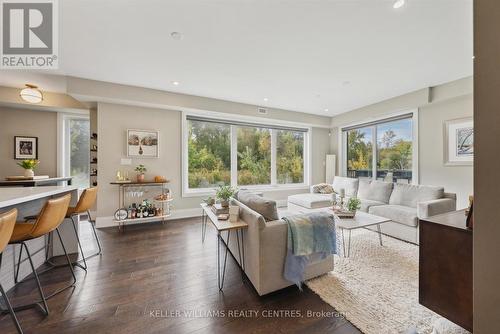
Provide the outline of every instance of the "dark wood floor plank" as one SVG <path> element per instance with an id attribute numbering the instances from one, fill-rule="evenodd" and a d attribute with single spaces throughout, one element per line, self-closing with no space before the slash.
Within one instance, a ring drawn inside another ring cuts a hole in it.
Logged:
<path id="1" fill-rule="evenodd" d="M 201 243 L 200 218 L 168 222 L 126 227 L 125 233 L 118 232 L 116 228 L 99 230 L 104 254 L 88 260 L 88 273 L 75 268 L 78 282 L 74 289 L 69 289 L 51 299 L 49 303 L 51 313 L 47 318 L 35 309 L 19 312 L 18 317 L 26 333 L 82 333 L 86 334 L 115 333 L 271 333 L 332 333 L 339 334 L 361 333 L 341 316 L 320 316 L 322 311 L 332 314 L 336 311 L 306 287 L 302 292 L 295 287 L 284 289 L 260 298 L 248 281 L 243 281 L 235 260 L 229 255 L 224 292 L 219 292 L 217 284 L 216 235 L 212 229 L 208 229 L 206 243 Z M 67 268 L 58 268 L 41 276 L 41 282 L 47 292 L 69 283 L 71 276 Z M 9 292 L 10 300 L 16 304 L 32 301 L 38 297 L 35 282 L 31 280 L 17 286 Z M 97 250 L 88 224 L 82 224 L 81 231 L 85 250 L 89 255 Z M 0 321 L 0 333 L 16 333 L 9 316 L 1 316 Z M 272 312 L 284 311 L 295 312 L 296 317 L 272 316 Z M 224 316 L 201 317 L 209 313 L 224 312 Z M 247 311 L 247 317 L 242 316 L 241 311 Z M 307 312 L 318 312 L 310 316 Z"/>

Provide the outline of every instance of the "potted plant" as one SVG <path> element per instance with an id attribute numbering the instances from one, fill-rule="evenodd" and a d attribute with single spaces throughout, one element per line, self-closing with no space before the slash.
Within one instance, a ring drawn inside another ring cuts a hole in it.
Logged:
<path id="1" fill-rule="evenodd" d="M 24 175 L 26 178 L 30 178 L 34 177 L 34 170 L 40 162 L 39 160 L 32 159 L 28 159 L 17 163 L 18 167 L 19 166 L 26 170 L 25 171 Z"/>
<path id="2" fill-rule="evenodd" d="M 361 207 L 361 201 L 357 198 L 353 197 L 349 199 L 347 203 L 347 209 L 355 215 L 357 210 Z"/>
<path id="3" fill-rule="evenodd" d="M 136 166 L 134 170 L 136 173 L 137 171 L 137 182 L 144 182 L 144 179 L 145 173 L 147 170 L 145 166 L 141 164 L 137 166 Z"/>
<path id="4" fill-rule="evenodd" d="M 229 207 L 229 199 L 234 195 L 235 191 L 231 186 L 227 185 L 220 185 L 216 192 L 216 198 L 218 198 L 222 207 Z"/>
<path id="5" fill-rule="evenodd" d="M 208 198 L 204 200 L 207 205 L 209 206 L 213 206 L 215 203 L 215 199 L 213 197 L 209 196 Z"/>

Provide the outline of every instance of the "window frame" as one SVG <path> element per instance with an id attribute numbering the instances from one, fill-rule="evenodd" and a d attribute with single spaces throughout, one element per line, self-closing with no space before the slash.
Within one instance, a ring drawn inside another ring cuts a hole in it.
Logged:
<path id="1" fill-rule="evenodd" d="M 338 141 L 342 145 L 339 145 L 340 168 L 339 175 L 343 176 L 347 176 L 347 133 L 344 129 L 355 127 L 363 127 L 363 125 L 371 123 L 390 123 L 392 118 L 408 114 L 412 114 L 411 118 L 412 120 L 412 184 L 419 185 L 419 166 L 418 159 L 419 161 L 418 136 L 418 109 L 410 109 L 373 118 L 368 119 L 361 122 L 350 123 L 339 126 Z M 372 153 L 372 180 L 377 180 L 377 155 L 378 151 L 377 136 L 377 125 L 371 125 L 373 142 Z"/>
<path id="2" fill-rule="evenodd" d="M 70 120 L 75 119 L 81 119 L 90 121 L 90 114 L 74 113 L 58 113 L 57 122 L 57 126 L 58 130 L 57 137 L 58 148 L 57 153 L 57 162 L 58 160 L 57 169 L 58 175 L 65 177 L 71 177 L 71 156 L 69 140 L 69 132 L 70 130 L 68 126 Z M 90 149 L 88 153 L 89 157 L 89 171 L 90 169 Z M 91 180 L 89 175 L 89 188 L 91 185 Z M 78 189 L 84 189 L 83 187 Z"/>
<path id="3" fill-rule="evenodd" d="M 304 182 L 300 183 L 282 184 L 277 184 L 277 170 L 276 166 L 277 156 L 277 136 L 276 129 L 270 129 L 271 133 L 271 183 L 266 185 L 237 185 L 238 174 L 237 167 L 237 131 L 238 125 L 230 125 L 231 131 L 230 141 L 231 171 L 231 186 L 256 191 L 281 191 L 288 190 L 309 189 L 310 185 L 311 155 L 311 135 L 312 127 L 306 126 L 291 122 L 278 121 L 273 119 L 230 115 L 235 122 L 244 122 L 250 125 L 254 123 L 257 127 L 268 122 L 278 126 L 286 126 L 302 128 L 308 130 L 304 132 Z M 203 113 L 189 112 L 183 111 L 181 124 L 182 140 L 182 197 L 195 197 L 213 195 L 217 188 L 189 188 L 188 181 L 188 139 L 189 133 L 187 116 L 196 116 L 214 120 L 214 121 L 226 119 L 228 114 L 207 112 Z"/>

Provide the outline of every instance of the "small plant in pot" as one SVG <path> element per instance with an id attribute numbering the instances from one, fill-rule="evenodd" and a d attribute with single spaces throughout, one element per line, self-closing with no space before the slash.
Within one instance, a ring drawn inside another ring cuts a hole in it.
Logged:
<path id="1" fill-rule="evenodd" d="M 38 160 L 32 159 L 28 159 L 17 163 L 18 167 L 19 166 L 26 170 L 25 171 L 24 176 L 27 178 L 34 177 L 34 170 L 38 165 L 41 162 Z"/>
<path id="2" fill-rule="evenodd" d="M 214 198 L 210 196 L 208 198 L 204 200 L 207 205 L 209 206 L 213 206 L 215 203 L 215 198 Z"/>
<path id="3" fill-rule="evenodd" d="M 355 215 L 357 210 L 361 207 L 361 201 L 357 198 L 353 197 L 349 199 L 347 203 L 347 210 L 351 212 Z"/>
<path id="4" fill-rule="evenodd" d="M 137 171 L 137 182 L 144 182 L 145 174 L 145 173 L 147 170 L 145 166 L 141 164 L 137 166 L 136 166 L 134 170 L 136 173 Z"/>
<path id="5" fill-rule="evenodd" d="M 229 199 L 234 195 L 235 191 L 231 186 L 227 185 L 220 185 L 216 192 L 216 198 L 219 199 L 220 203 L 222 207 L 229 207 Z"/>

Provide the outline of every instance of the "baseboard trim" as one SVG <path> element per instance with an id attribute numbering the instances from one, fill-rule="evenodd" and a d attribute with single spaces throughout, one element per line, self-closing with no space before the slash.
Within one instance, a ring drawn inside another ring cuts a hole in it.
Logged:
<path id="1" fill-rule="evenodd" d="M 200 217 L 201 215 L 201 208 L 192 208 L 188 209 L 182 209 L 172 210 L 172 215 L 166 220 L 171 220 L 187 218 Z M 117 227 L 118 225 L 113 222 L 114 218 L 113 216 L 106 216 L 102 217 L 96 217 L 96 228 Z M 138 222 L 130 222 L 125 225 L 143 224 L 144 223 Z"/>

